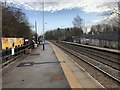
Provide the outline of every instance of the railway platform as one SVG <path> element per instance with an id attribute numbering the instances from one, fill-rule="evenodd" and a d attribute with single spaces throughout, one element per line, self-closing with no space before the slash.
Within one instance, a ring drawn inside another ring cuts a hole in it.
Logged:
<path id="1" fill-rule="evenodd" d="M 7 67 L 3 69 L 2 84 L 2 88 L 94 88 L 98 89 L 100 88 L 104 88 L 103 86 L 92 77 L 81 67 L 70 58 L 69 56 L 56 46 L 51 43 L 48 42 L 45 46 L 45 50 L 43 52 L 42 47 L 43 46 L 40 46 L 33 50 L 32 51 L 31 53 L 23 56 L 18 59 L 13 63 Z"/>

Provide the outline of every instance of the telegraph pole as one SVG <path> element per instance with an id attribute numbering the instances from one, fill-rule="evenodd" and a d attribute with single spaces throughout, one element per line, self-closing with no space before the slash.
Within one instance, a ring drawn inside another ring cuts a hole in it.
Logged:
<path id="1" fill-rule="evenodd" d="M 118 25 L 120 28 L 120 0 L 118 3 Z"/>
<path id="2" fill-rule="evenodd" d="M 45 48 L 45 44 L 44 31 L 44 0 L 43 1 L 42 5 L 43 3 L 43 42 L 42 40 L 43 47 L 43 51 Z"/>
<path id="3" fill-rule="evenodd" d="M 35 39 L 37 45 L 37 22 L 35 20 L 35 30 L 36 34 Z"/>
<path id="4" fill-rule="evenodd" d="M 120 0 L 118 3 L 118 28 L 119 30 L 120 28 Z M 120 34 L 119 36 L 120 31 L 120 29 L 118 32 L 118 50 L 120 47 Z"/>
<path id="5" fill-rule="evenodd" d="M 5 8 L 6 6 L 6 0 L 5 1 Z"/>

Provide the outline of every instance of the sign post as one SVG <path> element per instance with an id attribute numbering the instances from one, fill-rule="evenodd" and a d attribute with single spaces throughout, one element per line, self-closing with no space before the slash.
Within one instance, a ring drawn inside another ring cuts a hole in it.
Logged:
<path id="1" fill-rule="evenodd" d="M 15 52 L 14 48 L 10 49 L 12 50 L 12 55 L 16 54 L 15 53 Z"/>

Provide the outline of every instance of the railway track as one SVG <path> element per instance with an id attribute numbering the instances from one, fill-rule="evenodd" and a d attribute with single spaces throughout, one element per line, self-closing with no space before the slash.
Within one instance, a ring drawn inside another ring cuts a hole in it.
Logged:
<path id="1" fill-rule="evenodd" d="M 83 48 L 79 46 L 69 44 L 61 43 L 57 44 L 59 43 L 53 43 L 63 49 L 69 53 L 73 55 L 83 61 L 96 69 L 106 75 L 110 77 L 109 78 L 113 79 L 113 80 L 119 84 L 120 84 L 120 79 L 119 75 L 120 73 L 120 69 L 118 60 L 115 56 L 115 54 L 112 58 L 112 53 L 109 58 L 109 53 L 103 54 L 105 53 L 96 50 L 86 49 L 88 48 Z"/>
<path id="2" fill-rule="evenodd" d="M 77 48 L 75 49 L 74 50 L 74 51 L 80 53 L 84 55 L 86 55 L 93 59 L 93 60 L 98 61 L 111 67 L 114 69 L 118 70 L 119 72 L 120 70 L 120 66 L 119 68 L 120 62 L 118 60 L 119 58 L 110 57 L 113 55 L 106 56 L 106 54 L 103 54 L 106 52 L 102 53 L 104 52 L 101 53 L 97 51 L 89 49 L 83 48 L 82 50 L 82 46 L 80 49 L 80 46 L 78 50 Z"/>
<path id="3" fill-rule="evenodd" d="M 115 69 L 120 71 L 120 67 L 119 66 L 120 64 L 119 59 L 119 55 L 117 55 L 106 52 L 95 50 L 92 48 L 93 49 L 90 48 L 82 47 L 74 45 L 74 47 L 70 46 L 71 47 L 65 46 L 66 47 L 75 51 L 76 52 L 89 56 L 90 58 L 94 58 L 93 59 L 98 61 L 111 67 Z M 68 46 L 68 43 L 67 44 Z"/>

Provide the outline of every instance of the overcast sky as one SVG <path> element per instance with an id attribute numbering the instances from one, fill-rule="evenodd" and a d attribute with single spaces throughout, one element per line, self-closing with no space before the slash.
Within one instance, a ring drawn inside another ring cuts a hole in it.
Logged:
<path id="1" fill-rule="evenodd" d="M 85 25 L 89 29 L 90 26 L 95 24 L 99 23 L 107 17 L 103 16 L 102 17 L 102 13 L 110 10 L 117 5 L 116 2 L 120 1 L 118 0 L 73 0 L 44 0 L 44 16 L 44 20 L 46 24 L 45 25 L 45 31 L 52 29 L 61 28 L 73 27 L 72 22 L 74 17 L 76 17 L 78 15 L 82 18 L 84 19 Z M 42 24 L 43 19 L 42 15 L 43 13 L 42 2 L 43 0 L 6 0 L 6 1 L 7 3 L 8 4 L 15 7 L 21 8 L 22 10 L 26 15 L 28 19 L 30 24 L 33 25 L 34 25 L 35 21 L 37 22 L 37 29 L 39 34 L 42 34 L 43 28 L 43 22 Z M 5 0 L 1 0 L 4 2 Z M 34 28 L 33 29 L 34 31 Z"/>

